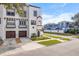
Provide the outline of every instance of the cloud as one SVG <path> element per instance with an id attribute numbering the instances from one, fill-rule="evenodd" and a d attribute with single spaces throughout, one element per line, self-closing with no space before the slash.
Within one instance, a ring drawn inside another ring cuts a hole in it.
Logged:
<path id="1" fill-rule="evenodd" d="M 57 4 L 55 4 L 51 5 L 49 9 L 55 10 L 60 9 L 64 9 L 64 7 L 68 4 L 64 3 L 59 4 L 61 3 Z"/>
<path id="2" fill-rule="evenodd" d="M 43 24 L 52 23 L 57 23 L 63 21 L 68 21 L 72 22 L 71 17 L 75 14 L 71 13 L 64 13 L 57 16 L 55 15 L 48 15 L 46 14 L 42 15 L 43 19 Z"/>

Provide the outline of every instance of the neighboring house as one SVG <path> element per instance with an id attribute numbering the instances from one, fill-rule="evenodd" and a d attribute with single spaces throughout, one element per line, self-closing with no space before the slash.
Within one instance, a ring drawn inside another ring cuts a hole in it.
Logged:
<path id="1" fill-rule="evenodd" d="M 58 26 L 58 25 L 54 23 L 49 23 L 51 24 L 45 24 L 44 27 L 44 32 L 54 32 L 58 30 L 56 30 Z"/>
<path id="2" fill-rule="evenodd" d="M 58 25 L 59 30 L 63 30 L 61 31 L 64 32 L 68 30 L 70 28 L 71 22 L 65 21 L 61 21 L 63 22 L 59 22 Z"/>
<path id="3" fill-rule="evenodd" d="M 41 8 L 36 6 L 31 6 L 33 5 L 26 4 L 26 6 L 24 6 L 24 13 L 25 13 L 24 17 L 19 16 L 19 14 L 17 13 L 15 8 L 11 9 L 6 9 L 4 5 L 0 5 L 0 38 L 2 38 L 4 40 L 14 38 L 14 39 L 18 38 L 22 39 L 20 38 L 31 38 L 32 35 L 35 34 L 38 36 L 40 36 L 42 32 L 42 22 L 41 11 L 40 13 Z"/>
<path id="4" fill-rule="evenodd" d="M 43 27 L 45 28 L 43 29 L 52 30 L 56 29 L 57 25 L 58 24 L 51 23 L 53 24 L 47 24 Z"/>
<path id="5" fill-rule="evenodd" d="M 66 31 L 70 28 L 71 22 L 64 21 L 60 22 L 57 24 L 52 23 L 54 24 L 48 24 L 44 25 L 44 31 L 47 32 L 62 32 L 62 33 Z"/>

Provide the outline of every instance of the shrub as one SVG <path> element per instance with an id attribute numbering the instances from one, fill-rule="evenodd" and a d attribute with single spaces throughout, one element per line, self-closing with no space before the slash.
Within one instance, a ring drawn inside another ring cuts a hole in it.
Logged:
<path id="1" fill-rule="evenodd" d="M 32 33 L 31 39 L 33 37 L 37 37 L 36 33 Z"/>
<path id="2" fill-rule="evenodd" d="M 77 34 L 79 31 L 78 29 L 72 28 L 73 29 L 68 29 L 65 33 Z"/>

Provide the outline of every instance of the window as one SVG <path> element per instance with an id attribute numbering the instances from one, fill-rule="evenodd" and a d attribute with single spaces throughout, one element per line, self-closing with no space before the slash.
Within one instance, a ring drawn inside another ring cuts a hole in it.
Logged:
<path id="1" fill-rule="evenodd" d="M 38 25 L 42 25 L 40 20 L 38 24 Z"/>
<path id="2" fill-rule="evenodd" d="M 28 12 L 24 11 L 24 17 L 27 17 L 27 13 Z"/>
<path id="3" fill-rule="evenodd" d="M 34 11 L 34 15 L 36 18 L 37 14 L 37 11 Z"/>
<path id="4" fill-rule="evenodd" d="M 35 20 L 31 20 L 31 25 L 36 25 L 36 21 Z"/>
<path id="5" fill-rule="evenodd" d="M 26 25 L 26 20 L 22 20 L 22 18 L 19 22 L 19 25 Z"/>
<path id="6" fill-rule="evenodd" d="M 26 19 L 20 19 L 19 22 L 19 26 L 22 27 L 26 27 Z"/>
<path id="7" fill-rule="evenodd" d="M 13 11 L 6 11 L 6 15 L 11 16 L 15 16 L 15 12 Z"/>

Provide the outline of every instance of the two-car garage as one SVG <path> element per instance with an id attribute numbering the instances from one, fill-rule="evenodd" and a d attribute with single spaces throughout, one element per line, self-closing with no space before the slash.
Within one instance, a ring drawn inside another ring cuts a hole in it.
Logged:
<path id="1" fill-rule="evenodd" d="M 6 31 L 6 38 L 16 38 L 16 31 Z M 18 37 L 27 37 L 27 31 L 19 31 L 18 33 Z"/>

